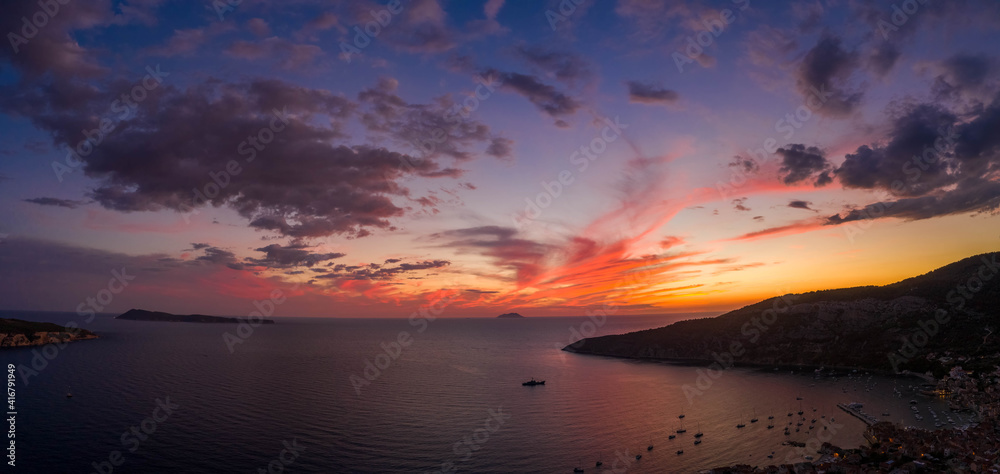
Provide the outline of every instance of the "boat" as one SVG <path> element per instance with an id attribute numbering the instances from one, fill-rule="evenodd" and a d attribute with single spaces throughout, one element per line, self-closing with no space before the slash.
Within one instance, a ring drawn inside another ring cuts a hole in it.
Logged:
<path id="1" fill-rule="evenodd" d="M 574 474 L 575 473 L 583 473 L 584 471 L 584 469 L 579 467 L 577 467 L 573 469 Z"/>
<path id="2" fill-rule="evenodd" d="M 735 426 L 737 427 L 735 428 L 744 428 L 746 426 L 743 422 L 742 417 L 741 415 L 741 420 L 739 424 Z"/>
<path id="3" fill-rule="evenodd" d="M 71 398 L 73 397 L 72 393 L 67 393 L 66 396 L 66 398 Z"/>
<path id="4" fill-rule="evenodd" d="M 676 433 L 680 434 L 686 432 L 686 430 L 683 426 L 683 423 L 682 423 L 680 428 L 676 430 Z"/>
<path id="5" fill-rule="evenodd" d="M 679 450 L 675 453 L 678 455 L 684 454 L 683 453 L 684 451 L 683 450 Z"/>
<path id="6" fill-rule="evenodd" d="M 544 380 L 540 381 L 538 381 L 533 378 L 530 381 L 522 383 L 523 386 L 531 386 L 542 385 L 546 384 Z"/>
<path id="7" fill-rule="evenodd" d="M 693 436 L 696 438 L 700 438 L 703 436 L 703 432 L 700 429 L 700 422 L 698 426 L 698 432 Z"/>
<path id="8" fill-rule="evenodd" d="M 768 418 L 770 420 L 774 419 L 774 415 L 772 414 L 773 415 L 769 415 Z"/>
<path id="9" fill-rule="evenodd" d="M 642 455 L 641 454 L 637 454 L 635 457 L 636 460 L 640 460 L 642 457 Z"/>
<path id="10" fill-rule="evenodd" d="M 694 443 L 696 445 L 700 444 L 703 441 L 699 439 L 696 439 Z"/>
<path id="11" fill-rule="evenodd" d="M 651 438 L 650 443 L 647 448 L 647 451 L 651 451 L 654 447 L 653 443 Z"/>
<path id="12" fill-rule="evenodd" d="M 668 436 L 668 439 L 672 439 L 670 440 L 677 438 L 675 437 L 677 436 L 672 434 Z"/>
<path id="13" fill-rule="evenodd" d="M 750 421 L 751 423 L 755 423 L 759 420 L 758 419 L 756 415 L 755 408 L 753 411 L 754 415 L 752 419 Z"/>

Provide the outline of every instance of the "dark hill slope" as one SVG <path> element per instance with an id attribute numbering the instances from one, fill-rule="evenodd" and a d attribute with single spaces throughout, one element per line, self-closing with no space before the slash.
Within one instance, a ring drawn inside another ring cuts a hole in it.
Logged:
<path id="1" fill-rule="evenodd" d="M 1000 252 L 966 258 L 922 275 L 884 286 L 870 286 L 810 292 L 771 298 L 714 318 L 682 321 L 665 327 L 626 334 L 589 338 L 563 349 L 572 352 L 621 357 L 673 360 L 728 361 L 730 356 L 738 364 L 859 367 L 880 370 L 946 371 L 948 362 L 937 361 L 947 350 L 953 358 L 964 357 L 973 359 L 961 362 L 966 369 L 991 367 L 1000 357 Z M 935 360 L 928 360 L 927 353 L 935 353 Z"/>

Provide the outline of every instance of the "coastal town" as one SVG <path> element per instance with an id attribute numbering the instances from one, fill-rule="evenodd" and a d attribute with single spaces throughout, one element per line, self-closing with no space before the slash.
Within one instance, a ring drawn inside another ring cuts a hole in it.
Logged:
<path id="1" fill-rule="evenodd" d="M 993 372 L 979 373 L 969 372 L 955 365 L 946 376 L 939 380 L 935 389 L 927 391 L 924 395 L 947 397 L 951 409 L 969 414 L 979 422 L 954 428 L 929 430 L 902 426 L 888 422 L 871 420 L 864 434 L 868 444 L 855 448 L 844 448 L 825 442 L 816 454 L 816 460 L 762 467 L 743 464 L 706 470 L 704 474 L 750 473 L 862 473 L 876 472 L 897 473 L 951 472 L 962 473 L 1000 473 L 1000 367 L 994 367 Z M 846 412 L 852 407 L 844 406 Z"/>

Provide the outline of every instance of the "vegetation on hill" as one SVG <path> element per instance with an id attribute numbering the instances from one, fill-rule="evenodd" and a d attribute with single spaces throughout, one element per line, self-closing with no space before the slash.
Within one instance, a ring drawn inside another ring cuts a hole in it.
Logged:
<path id="1" fill-rule="evenodd" d="M 739 364 L 855 367 L 889 371 L 931 372 L 940 377 L 951 365 L 962 365 L 966 370 L 991 369 L 1000 361 L 1000 253 L 990 253 L 967 258 L 922 275 L 884 286 L 869 286 L 785 295 L 765 300 L 714 318 L 682 321 L 665 327 L 630 333 L 584 339 L 563 349 L 572 352 L 622 357 L 715 362 L 722 365 Z"/>

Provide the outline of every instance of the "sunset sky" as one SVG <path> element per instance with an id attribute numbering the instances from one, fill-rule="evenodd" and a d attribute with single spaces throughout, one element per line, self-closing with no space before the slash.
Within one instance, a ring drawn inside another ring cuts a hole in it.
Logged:
<path id="1" fill-rule="evenodd" d="M 52 13 L 35 2 L 2 2 L 0 80 L 0 307 L 12 309 L 73 311 L 107 287 L 114 270 L 135 277 L 102 311 L 117 313 L 133 307 L 171 312 L 244 315 L 276 288 L 288 296 L 275 313 L 286 316 L 403 317 L 440 297 L 450 298 L 444 317 L 492 316 L 511 310 L 527 315 L 579 315 L 614 305 L 618 314 L 726 311 L 776 294 L 894 282 L 974 254 L 1000 250 L 1000 3 L 993 1 L 922 2 L 802 1 L 792 7 L 759 1 L 663 2 L 658 0 L 468 1 L 343 2 L 246 0 L 232 8 L 224 1 L 72 1 Z"/>

